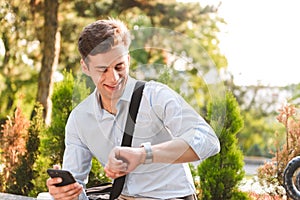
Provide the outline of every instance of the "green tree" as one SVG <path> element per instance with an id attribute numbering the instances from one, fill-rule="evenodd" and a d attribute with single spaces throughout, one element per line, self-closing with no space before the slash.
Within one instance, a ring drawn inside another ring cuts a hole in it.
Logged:
<path id="1" fill-rule="evenodd" d="M 224 55 L 222 55 L 218 46 L 219 42 L 217 35 L 219 31 L 218 25 L 225 21 L 217 15 L 217 8 L 213 6 L 202 7 L 200 3 L 179 3 L 174 0 L 170 1 L 163 1 L 159 0 L 151 1 L 101 1 L 78 1 L 63 3 L 60 4 L 60 25 L 62 28 L 62 49 L 60 57 L 61 62 L 69 69 L 71 69 L 76 73 L 79 68 L 79 55 L 69 53 L 76 51 L 76 43 L 79 33 L 86 24 L 100 18 L 105 18 L 109 16 L 119 18 L 127 23 L 132 33 L 139 33 L 146 36 L 142 39 L 134 37 L 133 43 L 140 42 L 137 46 L 142 48 L 138 48 L 132 47 L 130 53 L 132 58 L 131 67 L 132 73 L 136 73 L 136 70 L 141 71 L 145 74 L 155 69 L 155 75 L 144 79 L 157 79 L 166 67 L 173 78 L 168 80 L 167 84 L 180 93 L 200 112 L 205 115 L 207 102 L 210 96 L 203 78 L 213 68 L 219 69 L 227 66 L 227 61 Z M 181 71 L 175 68 L 176 60 L 188 60 L 190 61 L 183 65 L 187 70 Z M 144 30 L 149 27 L 160 28 L 168 31 L 153 34 L 150 30 L 147 34 Z M 182 38 L 173 41 L 172 33 L 176 33 Z M 78 20 L 67 20 L 71 16 Z M 169 56 L 175 59 L 168 59 Z M 70 13 L 71 8 L 74 12 Z M 148 46 L 151 48 L 143 48 Z"/>
<path id="2" fill-rule="evenodd" d="M 203 7 L 197 3 L 188 4 L 178 3 L 174 0 L 170 1 L 157 0 L 153 1 L 125 1 L 109 0 L 99 1 L 93 0 L 59 1 L 59 9 L 57 1 L 42 0 L 42 1 L 33 0 L 29 2 L 23 2 L 19 0 L 4 1 L 0 6 L 1 31 L 0 42 L 4 48 L 4 53 L 0 55 L 0 114 L 3 119 L 8 113 L 12 113 L 17 98 L 21 93 L 24 97 L 24 110 L 30 114 L 32 110 L 36 95 L 42 98 L 51 96 L 51 84 L 55 62 L 59 57 L 53 58 L 54 52 L 54 33 L 61 31 L 61 45 L 57 70 L 61 71 L 65 69 L 76 75 L 80 68 L 79 62 L 80 57 L 77 51 L 77 41 L 79 33 L 85 25 L 97 19 L 109 16 L 120 18 L 128 23 L 130 30 L 140 29 L 146 27 L 157 27 L 175 31 L 183 35 L 187 38 L 195 40 L 195 45 L 191 46 L 188 42 L 184 43 L 180 40 L 168 41 L 168 35 L 159 42 L 168 44 L 169 52 L 164 49 L 142 49 L 132 53 L 132 73 L 143 65 L 156 66 L 158 80 L 166 83 L 180 93 L 196 108 L 205 108 L 204 94 L 208 94 L 206 86 L 200 74 L 209 72 L 212 58 L 218 69 L 227 65 L 225 57 L 219 52 L 217 35 L 218 29 L 218 23 L 223 22 L 217 15 L 216 8 L 211 6 Z M 40 133 L 41 144 L 39 148 L 40 154 L 35 164 L 35 170 L 42 172 L 33 182 L 38 191 L 44 191 L 45 187 L 44 180 L 48 177 L 44 170 L 53 164 L 60 163 L 64 146 L 63 142 L 64 134 L 64 126 L 71 108 L 67 106 L 77 104 L 69 101 L 69 89 L 64 89 L 67 91 L 61 92 L 60 97 L 55 96 L 56 91 L 53 92 L 53 104 L 52 123 L 49 129 Z M 193 61 L 187 64 L 184 72 L 174 68 L 175 60 L 166 60 L 171 55 L 175 55 L 176 60 L 182 58 Z M 46 89 L 44 95 L 38 95 L 38 85 Z M 156 40 L 152 37 L 149 37 L 145 44 Z M 58 7 L 58 20 L 55 24 L 56 11 Z M 45 43 L 48 31 L 51 35 Z M 175 44 L 183 44 L 179 49 Z M 72 102 L 76 98 L 73 93 Z M 65 104 L 66 108 L 58 107 Z M 60 87 L 58 82 L 54 87 Z M 188 89 L 181 87 L 185 84 Z M 78 100 L 84 97 L 79 95 Z M 199 69 L 200 65 L 205 68 Z M 204 49 L 199 50 L 198 46 Z M 51 3 L 51 7 L 46 3 Z M 5 152 L 2 148 L 0 152 Z"/>
<path id="3" fill-rule="evenodd" d="M 285 87 L 272 87 L 260 85 L 244 86 L 239 86 L 235 85 L 230 80 L 225 84 L 232 92 L 236 98 L 240 106 L 242 115 L 244 120 L 244 127 L 237 136 L 239 143 L 241 149 L 246 156 L 256 156 L 271 157 L 270 150 L 274 150 L 276 148 L 274 144 L 275 144 L 276 140 L 273 136 L 275 130 L 282 130 L 278 132 L 283 133 L 284 128 L 274 121 L 275 116 L 276 117 L 279 106 L 278 98 L 279 98 L 281 93 L 284 94 L 288 92 L 293 93 L 296 91 Z M 278 135 L 281 139 L 285 138 L 283 134 Z M 259 151 L 252 151 L 254 147 Z"/>
<path id="4" fill-rule="evenodd" d="M 32 110 L 32 107 L 34 103 L 36 91 L 37 74 L 37 70 L 39 66 L 36 61 L 40 60 L 40 55 L 38 49 L 39 40 L 37 38 L 37 33 L 35 29 L 35 22 L 33 18 L 31 7 L 28 3 L 20 0 L 2 0 L 0 4 L 0 34 L 0 103 L 0 124 L 4 123 L 6 116 L 12 116 L 17 105 L 17 99 L 22 95 L 24 99 L 20 103 L 25 116 L 29 116 Z"/>
<path id="5" fill-rule="evenodd" d="M 1 114 L 5 117 L 15 101 L 16 93 L 21 93 L 21 87 L 27 103 L 26 112 L 33 107 L 35 95 L 47 110 L 48 106 L 47 100 L 51 95 L 51 89 L 53 74 L 59 56 L 58 70 L 66 69 L 76 74 L 80 68 L 79 62 L 80 57 L 77 51 L 77 41 L 79 33 L 85 25 L 97 19 L 109 16 L 120 18 L 128 23 L 130 30 L 145 27 L 160 27 L 175 31 L 194 39 L 204 48 L 219 69 L 227 65 L 225 57 L 221 54 L 218 45 L 218 24 L 223 22 L 217 15 L 217 9 L 212 6 L 201 7 L 200 3 L 179 3 L 174 0 L 170 1 L 163 1 L 159 0 L 153 1 L 98 1 L 94 0 L 86 1 L 80 0 L 59 2 L 59 8 L 57 1 L 38 1 L 22 2 L 18 0 L 11 0 L 1 4 L 1 21 L 3 25 L 0 29 L 3 33 L 0 40 L 4 47 L 5 51 L 4 55 L 0 55 L 2 68 L 0 68 L 0 79 L 6 84 L 0 84 L 1 100 Z M 134 56 L 133 68 L 139 66 L 135 64 L 146 64 L 157 63 L 165 65 L 165 58 L 163 49 L 157 50 L 152 49 L 137 52 Z M 200 53 L 197 48 L 189 48 L 188 57 L 194 59 L 193 64 L 202 61 L 201 65 L 207 68 L 211 65 L 203 65 L 207 57 Z M 189 83 L 194 88 L 187 99 L 194 97 L 194 93 L 202 93 L 204 83 L 195 78 Z M 60 51 L 55 52 L 54 44 L 57 39 L 57 31 L 61 31 Z M 187 52 L 176 52 L 176 46 L 173 46 L 171 53 L 180 55 Z M 193 74 L 201 73 L 195 64 Z M 199 94 L 196 102 L 204 104 Z M 58 17 L 56 22 L 56 12 Z M 180 80 L 177 85 L 181 84 Z"/>
<path id="6" fill-rule="evenodd" d="M 243 164 L 243 155 L 237 144 L 236 134 L 243 128 L 243 121 L 238 104 L 234 96 L 229 92 L 227 92 L 225 101 L 220 100 L 208 105 L 208 120 L 218 136 L 220 141 L 221 147 L 220 153 L 203 161 L 198 167 L 198 174 L 200 178 L 201 194 L 201 199 L 210 200 L 235 200 L 248 199 L 246 194 L 238 190 L 238 185 L 244 176 Z"/>

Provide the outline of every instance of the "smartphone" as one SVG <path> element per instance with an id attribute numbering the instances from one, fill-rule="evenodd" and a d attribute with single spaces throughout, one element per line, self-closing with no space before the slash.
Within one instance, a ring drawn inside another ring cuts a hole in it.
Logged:
<path id="1" fill-rule="evenodd" d="M 56 186 L 63 186 L 71 184 L 76 182 L 75 178 L 73 176 L 70 172 L 66 170 L 54 169 L 48 169 L 47 172 L 51 178 L 55 178 L 58 177 L 62 178 L 62 182 L 57 184 L 54 185 Z"/>

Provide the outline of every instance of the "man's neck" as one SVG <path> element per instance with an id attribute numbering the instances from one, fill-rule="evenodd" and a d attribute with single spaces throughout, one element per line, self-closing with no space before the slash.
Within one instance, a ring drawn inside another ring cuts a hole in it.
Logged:
<path id="1" fill-rule="evenodd" d="M 114 115 L 116 115 L 117 111 L 116 106 L 117 100 L 108 99 L 102 98 L 100 94 L 99 93 L 99 97 L 101 108 Z"/>

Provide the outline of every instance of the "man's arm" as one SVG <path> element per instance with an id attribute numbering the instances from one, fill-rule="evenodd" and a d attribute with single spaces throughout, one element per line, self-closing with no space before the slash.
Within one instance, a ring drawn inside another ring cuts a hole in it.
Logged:
<path id="1" fill-rule="evenodd" d="M 77 182 L 72 184 L 66 185 L 67 186 L 56 187 L 54 184 L 60 183 L 62 180 L 59 178 L 49 178 L 47 181 L 47 185 L 49 192 L 53 197 L 55 199 L 77 199 L 80 195 L 80 199 L 87 199 L 84 192 L 83 187 L 84 185 L 91 167 L 91 162 L 92 156 L 90 152 L 81 141 L 79 138 L 77 128 L 76 130 L 77 125 L 73 113 L 70 114 L 66 127 L 65 144 L 66 146 L 63 159 L 63 169 L 70 171 L 73 175 Z M 59 169 L 55 165 L 54 168 Z"/>
<path id="2" fill-rule="evenodd" d="M 108 162 L 104 169 L 107 176 L 114 179 L 129 173 L 133 170 L 140 165 L 145 163 L 146 157 L 146 151 L 144 147 L 135 148 L 129 147 L 116 147 L 112 152 L 109 157 Z M 176 139 L 151 146 L 153 157 L 152 163 L 182 163 L 196 161 L 200 159 L 191 147 L 182 139 Z"/>
<path id="3" fill-rule="evenodd" d="M 194 151 L 184 140 L 180 139 L 175 139 L 170 141 L 155 145 L 152 146 L 153 158 L 153 162 L 156 163 L 180 163 L 191 162 L 196 161 L 200 159 L 196 153 Z"/>

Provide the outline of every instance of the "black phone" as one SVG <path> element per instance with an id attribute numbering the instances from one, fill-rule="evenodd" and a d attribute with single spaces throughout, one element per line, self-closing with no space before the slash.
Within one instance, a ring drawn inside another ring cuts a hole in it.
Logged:
<path id="1" fill-rule="evenodd" d="M 58 177 L 62 178 L 62 182 L 57 184 L 54 185 L 56 186 L 63 186 L 71 184 L 76 182 L 75 178 L 73 176 L 70 172 L 66 170 L 54 169 L 48 169 L 47 172 L 51 178 L 55 178 Z"/>

